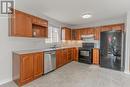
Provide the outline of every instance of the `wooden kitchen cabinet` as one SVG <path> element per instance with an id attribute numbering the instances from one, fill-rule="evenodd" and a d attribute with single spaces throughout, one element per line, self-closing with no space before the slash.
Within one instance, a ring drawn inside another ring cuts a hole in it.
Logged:
<path id="1" fill-rule="evenodd" d="M 36 78 L 40 76 L 44 73 L 43 66 L 44 68 L 44 62 L 43 57 L 44 59 L 44 55 L 41 51 L 41 53 L 37 53 L 33 54 L 34 60 L 34 78 Z"/>
<path id="2" fill-rule="evenodd" d="M 112 24 L 114 25 L 109 25 L 96 27 L 84 28 L 76 29 L 72 29 L 72 40 L 81 40 L 81 36 L 84 35 L 88 35 L 93 34 L 95 36 L 95 40 L 100 40 L 100 34 L 101 32 L 114 30 L 118 31 L 119 30 L 124 31 L 124 24 Z"/>
<path id="3" fill-rule="evenodd" d="M 63 27 L 62 30 L 62 40 L 71 40 L 72 39 L 71 34 L 71 29 L 66 27 Z"/>
<path id="4" fill-rule="evenodd" d="M 94 33 L 94 28 L 88 28 L 87 31 L 87 35 L 95 34 Z"/>
<path id="5" fill-rule="evenodd" d="M 74 53 L 73 48 L 67 48 L 63 49 L 60 49 L 56 50 L 56 68 L 58 68 L 72 61 L 74 57 L 72 57 L 72 55 L 73 51 Z M 75 56 L 75 55 L 74 54 L 74 56 Z"/>
<path id="6" fill-rule="evenodd" d="M 67 52 L 67 49 L 62 49 L 62 58 L 63 64 L 64 66 L 67 62 L 68 58 Z"/>
<path id="7" fill-rule="evenodd" d="M 33 37 L 45 37 L 43 38 L 48 37 L 48 29 L 44 27 L 38 26 L 33 26 Z"/>
<path id="8" fill-rule="evenodd" d="M 124 24 L 116 24 L 111 26 L 112 28 L 112 30 L 123 31 L 124 27 Z"/>
<path id="9" fill-rule="evenodd" d="M 13 53 L 13 79 L 16 83 L 17 84 L 20 86 L 25 84 L 33 80 L 38 77 L 40 77 L 43 73 L 43 67 L 44 69 L 43 64 L 43 53 L 41 52 L 37 52 L 39 53 L 29 53 L 25 54 Z"/>
<path id="10" fill-rule="evenodd" d="M 34 38 L 35 37 L 40 37 L 41 38 L 42 37 L 47 38 L 48 36 L 48 22 L 46 20 L 33 16 L 32 17 L 32 26 L 33 34 L 32 32 Z"/>
<path id="11" fill-rule="evenodd" d="M 9 30 L 9 34 L 10 36 L 21 37 L 47 37 L 48 35 L 48 21 L 44 19 L 42 19 L 38 17 L 22 12 L 17 10 L 14 10 L 13 14 L 9 15 L 12 17 L 10 18 L 9 19 L 9 26 L 10 26 Z"/>
<path id="12" fill-rule="evenodd" d="M 15 36 L 26 37 L 32 37 L 32 28 L 31 17 L 28 15 L 22 12 L 15 10 L 15 14 L 12 14 L 10 20 L 11 18 L 10 23 L 10 27 L 11 25 L 10 30 L 10 32 L 9 32 L 11 36 Z"/>
<path id="13" fill-rule="evenodd" d="M 81 34 L 80 29 L 78 29 L 74 32 L 76 32 L 76 40 L 81 40 Z"/>
<path id="14" fill-rule="evenodd" d="M 79 51 L 78 53 L 78 48 L 73 48 L 73 61 L 78 61 L 78 57 Z"/>
<path id="15" fill-rule="evenodd" d="M 44 27 L 48 27 L 48 21 L 44 19 L 38 18 L 40 17 L 33 16 L 31 17 L 32 23 L 32 24 Z"/>
<path id="16" fill-rule="evenodd" d="M 72 30 L 72 39 L 75 40 L 81 40 L 82 35 L 87 35 L 94 34 L 94 29 L 92 28 L 84 28 L 82 29 L 76 29 Z"/>
<path id="17" fill-rule="evenodd" d="M 63 64 L 62 51 L 62 49 L 58 49 L 60 50 L 56 50 L 56 68 L 58 68 L 62 66 Z"/>
<path id="18" fill-rule="evenodd" d="M 72 52 L 72 48 L 68 48 L 68 54 L 67 52 L 68 57 L 67 61 L 68 63 L 72 61 L 72 56 L 71 56 L 72 54 L 71 50 Z"/>
<path id="19" fill-rule="evenodd" d="M 112 27 L 108 25 L 109 26 L 102 26 L 101 28 L 101 32 L 106 31 L 111 31 L 112 29 Z"/>
<path id="20" fill-rule="evenodd" d="M 21 72 L 20 77 L 20 84 L 24 84 L 32 80 L 33 80 L 33 55 L 31 54 L 23 54 L 25 55 L 21 55 L 20 62 L 21 66 L 20 64 L 20 74 Z"/>
<path id="21" fill-rule="evenodd" d="M 95 27 L 94 32 L 94 36 L 95 40 L 100 40 L 100 37 L 101 27 Z"/>
<path id="22" fill-rule="evenodd" d="M 98 48 L 94 48 L 93 51 L 93 64 L 99 65 L 99 56 L 100 58 L 99 49 Z"/>
<path id="23" fill-rule="evenodd" d="M 72 29 L 72 40 L 76 40 L 76 29 Z"/>

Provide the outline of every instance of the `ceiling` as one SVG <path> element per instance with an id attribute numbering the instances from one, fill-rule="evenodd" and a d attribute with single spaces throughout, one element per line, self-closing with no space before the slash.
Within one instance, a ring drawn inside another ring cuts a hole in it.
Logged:
<path id="1" fill-rule="evenodd" d="M 67 24 L 74 25 L 83 24 L 96 21 L 96 22 L 99 21 L 107 19 L 114 18 L 123 17 L 128 10 L 130 11 L 130 0 L 17 0 L 19 1 L 15 0 L 20 4 L 18 5 L 24 5 L 24 6 L 32 9 L 36 9 L 43 13 L 45 15 L 51 18 L 55 19 L 59 21 Z M 93 17 L 89 19 L 82 19 L 82 15 L 86 13 L 91 13 Z"/>

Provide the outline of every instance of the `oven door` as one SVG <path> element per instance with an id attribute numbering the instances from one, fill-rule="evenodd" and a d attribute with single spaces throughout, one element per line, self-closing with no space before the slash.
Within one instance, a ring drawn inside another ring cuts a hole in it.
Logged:
<path id="1" fill-rule="evenodd" d="M 79 60 L 78 61 L 83 63 L 92 64 L 92 51 L 90 50 L 86 50 L 80 49 L 79 52 Z"/>
<path id="2" fill-rule="evenodd" d="M 80 56 L 85 57 L 86 56 L 90 56 L 90 51 L 88 50 L 81 50 L 80 52 Z"/>

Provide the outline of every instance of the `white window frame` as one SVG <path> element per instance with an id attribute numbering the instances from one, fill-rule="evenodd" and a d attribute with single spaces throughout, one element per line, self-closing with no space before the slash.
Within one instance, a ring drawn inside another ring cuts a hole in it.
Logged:
<path id="1" fill-rule="evenodd" d="M 61 38 L 60 39 L 61 35 L 60 37 L 61 33 L 61 27 L 57 27 L 50 25 L 48 27 L 48 38 L 45 39 L 45 43 L 56 43 L 60 42 Z M 57 37 L 54 37 L 54 32 L 58 33 L 55 35 Z"/>

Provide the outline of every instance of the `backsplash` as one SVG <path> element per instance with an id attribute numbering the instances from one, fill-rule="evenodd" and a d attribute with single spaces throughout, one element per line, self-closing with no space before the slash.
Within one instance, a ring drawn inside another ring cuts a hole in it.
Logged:
<path id="1" fill-rule="evenodd" d="M 57 43 L 45 43 L 44 45 L 44 49 L 46 49 L 54 46 L 55 44 L 57 48 L 58 47 L 82 47 L 82 41 L 67 41 L 63 40 Z"/>
<path id="2" fill-rule="evenodd" d="M 63 39 L 62 44 L 61 46 L 64 47 L 82 47 L 82 41 L 64 41 Z"/>

